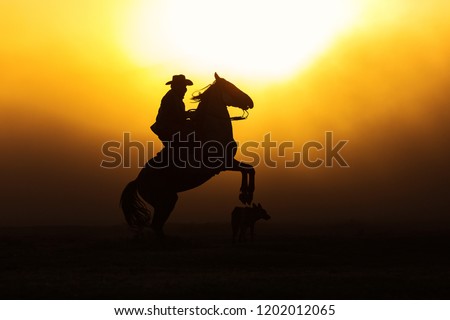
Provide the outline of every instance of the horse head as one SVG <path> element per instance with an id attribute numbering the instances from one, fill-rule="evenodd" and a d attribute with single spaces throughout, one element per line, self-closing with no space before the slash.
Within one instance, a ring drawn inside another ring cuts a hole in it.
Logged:
<path id="1" fill-rule="evenodd" d="M 217 84 L 221 91 L 223 100 L 226 106 L 238 107 L 244 110 L 252 109 L 254 105 L 252 99 L 245 93 L 230 82 L 220 77 L 216 72 L 214 75 L 216 80 L 216 84 Z"/>

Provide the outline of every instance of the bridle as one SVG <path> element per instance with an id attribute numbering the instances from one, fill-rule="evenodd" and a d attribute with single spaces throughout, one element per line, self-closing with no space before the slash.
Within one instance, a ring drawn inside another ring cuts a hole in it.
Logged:
<path id="1" fill-rule="evenodd" d="M 248 118 L 249 114 L 250 113 L 246 110 L 242 109 L 243 113 L 241 116 L 234 116 L 229 118 L 231 122 L 232 121 L 236 121 L 245 120 Z M 194 115 L 197 110 L 197 109 L 192 108 L 192 109 L 187 110 L 188 113 Z M 211 113 L 206 113 L 210 116 L 222 119 L 227 119 Z M 190 116 L 188 117 L 192 119 L 192 117 Z"/>
<path id="2" fill-rule="evenodd" d="M 246 110 L 242 109 L 243 113 L 241 116 L 238 116 L 230 117 L 230 120 L 233 121 L 246 120 L 248 118 L 249 114 L 250 113 Z"/>
<path id="3" fill-rule="evenodd" d="M 231 122 L 232 121 L 236 121 L 245 120 L 248 118 L 249 114 L 249 113 L 247 110 L 241 109 L 243 113 L 239 116 L 234 116 L 229 118 Z M 201 92 L 206 89 L 213 85 L 212 84 L 210 84 L 205 87 L 195 92 Z M 186 111 L 189 113 L 196 114 L 194 113 L 198 110 L 193 108 Z M 208 113 L 209 116 L 211 116 L 222 119 L 223 118 L 216 115 Z M 224 117 L 223 119 L 225 119 Z"/>

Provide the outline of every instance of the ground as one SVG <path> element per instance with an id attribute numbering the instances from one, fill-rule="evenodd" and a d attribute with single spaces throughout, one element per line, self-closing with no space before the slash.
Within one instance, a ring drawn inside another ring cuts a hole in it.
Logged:
<path id="1" fill-rule="evenodd" d="M 227 225 L 169 225 L 167 231 L 173 235 L 163 242 L 154 239 L 134 240 L 125 226 L 109 227 L 62 227 L 6 228 L 0 229 L 0 299 L 450 299 L 450 258 L 448 251 L 449 236 L 444 233 L 385 233 L 324 229 L 313 231 L 261 222 L 257 227 L 255 241 L 235 245 L 231 243 L 231 228 Z"/>

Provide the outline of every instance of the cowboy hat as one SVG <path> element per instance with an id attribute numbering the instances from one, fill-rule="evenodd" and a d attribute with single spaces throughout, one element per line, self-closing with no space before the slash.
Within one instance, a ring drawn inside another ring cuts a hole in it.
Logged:
<path id="1" fill-rule="evenodd" d="M 193 82 L 191 80 L 187 79 L 186 79 L 184 75 L 180 74 L 181 75 L 175 75 L 173 76 L 171 81 L 167 82 L 166 85 L 178 85 L 189 86 L 193 85 Z"/>

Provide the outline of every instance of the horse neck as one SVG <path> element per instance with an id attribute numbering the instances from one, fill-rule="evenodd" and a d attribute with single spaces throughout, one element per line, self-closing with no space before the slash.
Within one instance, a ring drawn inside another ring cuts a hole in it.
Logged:
<path id="1" fill-rule="evenodd" d="M 199 116 L 198 117 L 198 127 L 203 141 L 218 141 L 224 143 L 234 142 L 230 117 L 226 105 L 213 100 L 201 101 L 198 107 Z"/>

